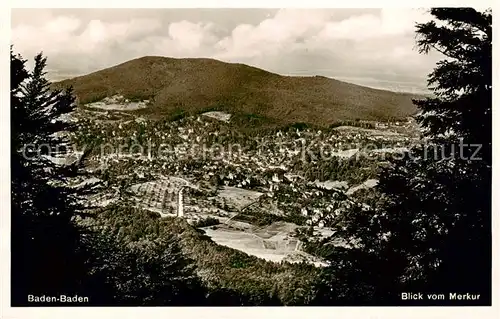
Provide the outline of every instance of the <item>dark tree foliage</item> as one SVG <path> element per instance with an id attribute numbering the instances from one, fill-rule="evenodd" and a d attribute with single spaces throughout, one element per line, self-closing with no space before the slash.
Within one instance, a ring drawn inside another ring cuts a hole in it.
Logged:
<path id="1" fill-rule="evenodd" d="M 434 91 L 434 97 L 413 101 L 421 109 L 418 118 L 426 137 L 425 143 L 412 149 L 404 159 L 392 160 L 392 165 L 382 171 L 378 188 L 381 195 L 378 207 L 370 213 L 354 210 L 338 222 L 337 235 L 350 240 L 353 245 L 352 249 L 339 249 L 331 256 L 332 266 L 324 275 L 317 304 L 399 304 L 410 305 L 419 303 L 401 300 L 402 292 L 462 293 L 481 294 L 480 299 L 465 304 L 491 304 L 491 164 L 492 50 L 491 9 L 482 13 L 468 8 L 437 8 L 430 11 L 436 20 L 417 25 L 417 44 L 422 54 L 437 49 L 444 57 L 429 76 L 429 85 Z M 459 301 L 435 301 L 436 305 L 446 302 L 457 305 Z M 433 301 L 425 300 L 420 303 L 429 304 Z"/>
<path id="2" fill-rule="evenodd" d="M 105 306 L 121 305 L 130 306 L 199 306 L 205 303 L 205 289 L 196 273 L 194 263 L 181 252 L 179 240 L 173 232 L 161 228 L 159 214 L 140 210 L 134 208 L 126 202 L 123 206 L 113 205 L 96 211 L 96 217 L 91 220 L 93 232 L 85 236 L 83 240 L 87 258 L 85 265 L 89 268 L 87 289 L 91 292 L 94 298 L 94 304 Z"/>
<path id="3" fill-rule="evenodd" d="M 192 263 L 183 256 L 176 239 L 171 236 L 167 238 L 156 238 L 152 240 L 142 240 L 134 242 L 129 242 L 109 231 L 103 231 L 87 237 L 86 247 L 89 247 L 87 263 L 90 270 L 88 278 L 87 289 L 92 290 L 93 305 L 110 306 L 116 305 L 125 306 L 196 306 L 203 305 L 205 300 L 205 291 L 194 271 Z"/>
<path id="4" fill-rule="evenodd" d="M 44 295 L 74 294 L 79 290 L 84 271 L 82 262 L 78 254 L 79 232 L 72 221 L 75 212 L 79 211 L 78 199 L 84 194 L 85 190 L 76 190 L 68 186 L 66 182 L 67 178 L 79 174 L 80 162 L 66 165 L 57 165 L 46 156 L 58 157 L 68 154 L 67 139 L 61 132 L 72 130 L 72 125 L 60 117 L 72 111 L 75 106 L 71 90 L 50 90 L 44 71 L 46 59 L 40 54 L 35 57 L 35 68 L 30 72 L 25 69 L 25 60 L 13 54 L 11 49 L 11 193 L 12 285 L 12 305 L 26 304 L 28 294 Z"/>

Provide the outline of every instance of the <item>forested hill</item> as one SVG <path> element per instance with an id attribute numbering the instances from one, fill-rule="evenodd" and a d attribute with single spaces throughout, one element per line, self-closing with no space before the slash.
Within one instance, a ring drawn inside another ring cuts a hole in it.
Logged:
<path id="1" fill-rule="evenodd" d="M 282 123 L 292 123 L 301 122 L 319 125 L 326 125 L 343 120 L 378 120 L 382 121 L 406 117 L 415 113 L 416 109 L 411 100 L 414 95 L 387 91 L 369 88 L 319 76 L 305 77 L 283 76 L 243 64 L 233 64 L 211 59 L 177 59 L 164 57 L 146 56 L 86 75 L 54 83 L 55 87 L 72 85 L 81 104 L 98 101 L 106 97 L 119 94 L 131 100 L 151 100 L 150 106 L 142 112 L 158 116 L 177 113 L 198 113 L 210 110 L 218 110 L 259 117 Z"/>

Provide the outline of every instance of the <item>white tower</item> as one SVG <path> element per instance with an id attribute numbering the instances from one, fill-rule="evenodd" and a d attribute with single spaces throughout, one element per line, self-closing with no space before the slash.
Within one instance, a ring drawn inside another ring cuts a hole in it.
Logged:
<path id="1" fill-rule="evenodd" d="M 177 217 L 183 217 L 184 215 L 183 198 L 183 191 L 184 187 L 181 187 L 178 193 L 177 204 Z"/>
<path id="2" fill-rule="evenodd" d="M 152 157 L 151 146 L 151 141 L 149 138 L 148 143 L 149 144 L 148 151 L 148 160 L 151 161 L 152 161 Z"/>

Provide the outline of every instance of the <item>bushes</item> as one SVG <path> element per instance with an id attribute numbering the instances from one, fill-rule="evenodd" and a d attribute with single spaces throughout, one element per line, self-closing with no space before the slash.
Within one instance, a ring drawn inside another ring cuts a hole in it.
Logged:
<path id="1" fill-rule="evenodd" d="M 248 255 L 240 253 L 241 254 L 236 253 L 235 254 L 231 256 L 230 262 L 230 266 L 233 268 L 247 268 L 251 262 L 251 261 Z"/>
<path id="2" fill-rule="evenodd" d="M 205 227 L 212 226 L 220 224 L 220 221 L 216 218 L 211 217 L 207 217 L 207 218 L 200 220 L 194 222 L 193 225 L 194 227 L 199 228 Z"/>
<path id="3" fill-rule="evenodd" d="M 131 240 L 111 231 L 104 231 L 92 235 L 87 243 L 90 248 L 90 257 L 87 261 L 88 267 L 92 270 L 89 281 L 93 285 L 90 290 L 94 305 L 111 305 L 118 304 L 122 306 L 191 306 L 204 304 L 204 291 L 199 278 L 195 275 L 191 261 L 182 255 L 176 238 L 171 236 L 167 238 L 156 238 L 152 240 L 142 238 L 135 233 L 137 240 Z"/>
<path id="4" fill-rule="evenodd" d="M 97 102 L 101 101 L 108 96 L 108 93 L 106 92 L 94 92 L 90 94 L 84 99 L 80 101 L 83 104 L 88 104 Z"/>
<path id="5" fill-rule="evenodd" d="M 135 92 L 133 93 L 128 93 L 124 94 L 124 99 L 128 99 L 131 102 L 141 102 L 145 100 L 149 100 L 153 97 L 151 95 L 145 94 L 141 92 Z"/>
<path id="6" fill-rule="evenodd" d="M 292 128 L 300 130 L 304 130 L 311 127 L 309 124 L 301 122 L 299 122 L 289 125 L 290 128 Z"/>

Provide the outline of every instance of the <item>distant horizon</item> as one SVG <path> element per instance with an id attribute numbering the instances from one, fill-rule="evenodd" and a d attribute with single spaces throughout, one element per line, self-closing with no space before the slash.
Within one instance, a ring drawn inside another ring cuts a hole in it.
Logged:
<path id="1" fill-rule="evenodd" d="M 368 76 L 364 77 L 334 76 L 326 76 L 319 73 L 290 73 L 288 74 L 275 72 L 253 65 L 237 62 L 228 62 L 214 58 L 200 57 L 178 57 L 154 55 L 145 55 L 140 57 L 135 58 L 125 61 L 116 63 L 103 68 L 80 74 L 72 74 L 70 73 L 62 74 L 55 70 L 55 73 L 49 69 L 47 74 L 48 78 L 51 82 L 58 82 L 86 75 L 106 69 L 137 59 L 148 57 L 160 57 L 176 59 L 209 59 L 231 64 L 241 64 L 261 69 L 265 71 L 283 76 L 302 77 L 312 77 L 319 76 L 352 84 L 370 88 L 394 92 L 397 93 L 420 94 L 428 94 L 432 93 L 424 84 L 420 86 L 413 86 L 409 84 L 416 84 L 411 82 L 384 80 L 377 79 Z M 392 84 L 392 86 L 388 85 L 377 85 L 376 82 L 383 83 Z M 394 87 L 394 85 L 401 87 L 400 89 Z M 51 60 L 49 56 L 47 60 Z M 406 90 L 402 88 L 408 88 Z"/>
<path id="2" fill-rule="evenodd" d="M 135 58 L 148 55 L 181 58 L 211 58 L 230 63 L 241 63 L 282 75 L 307 76 L 319 75 L 369 87 L 397 92 L 426 93 L 426 78 L 442 55 L 433 51 L 428 54 L 419 54 L 415 46 L 415 23 L 429 21 L 430 15 L 426 9 L 397 8 L 373 8 L 357 9 L 337 8 L 315 9 L 172 9 L 13 9 L 11 22 L 12 40 L 16 51 L 26 57 L 33 56 L 42 50 L 47 57 L 51 78 L 55 80 L 87 74 Z"/>

